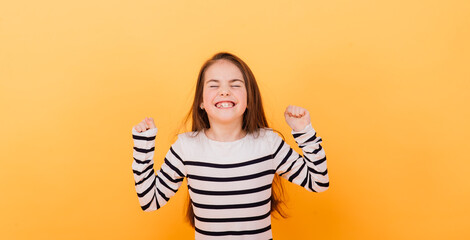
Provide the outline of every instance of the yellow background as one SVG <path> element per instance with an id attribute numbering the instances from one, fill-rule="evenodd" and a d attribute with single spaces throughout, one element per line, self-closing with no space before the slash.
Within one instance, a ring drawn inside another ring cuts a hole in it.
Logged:
<path id="1" fill-rule="evenodd" d="M 131 128 L 147 116 L 154 117 L 159 130 L 156 143 L 155 167 L 159 168 L 184 116 L 189 109 L 198 71 L 204 61 L 218 51 L 230 51 L 247 62 L 258 80 L 271 126 L 283 132 L 290 144 L 295 144 L 282 114 L 288 104 L 303 106 L 311 112 L 313 126 L 322 138 L 328 161 L 330 189 L 323 193 L 311 193 L 287 182 L 290 219 L 273 221 L 274 239 L 470 239 L 469 121 L 470 117 L 470 3 L 466 1 L 376 1 L 372 0 L 296 1 L 58 1 L 4 1 L 0 2 L 0 107 L 1 111 L 0 192 L 0 239 L 192 239 L 195 232 L 184 222 L 183 209 L 188 190 L 184 187 L 159 211 L 148 213 L 141 211 L 135 191 L 132 170 L 132 147 Z"/>

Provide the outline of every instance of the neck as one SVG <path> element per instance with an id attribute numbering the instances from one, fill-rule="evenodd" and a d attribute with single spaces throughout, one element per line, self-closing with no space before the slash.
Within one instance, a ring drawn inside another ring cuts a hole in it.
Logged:
<path id="1" fill-rule="evenodd" d="M 246 135 L 246 133 L 242 128 L 241 123 L 233 123 L 231 124 L 211 124 L 210 128 L 205 130 L 205 133 L 207 137 L 213 140 L 224 142 L 226 142 L 238 140 L 242 138 Z"/>

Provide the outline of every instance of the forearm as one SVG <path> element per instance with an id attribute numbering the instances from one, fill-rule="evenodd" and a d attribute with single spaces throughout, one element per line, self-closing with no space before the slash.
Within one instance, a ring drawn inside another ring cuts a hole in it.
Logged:
<path id="1" fill-rule="evenodd" d="M 153 161 L 155 146 L 155 138 L 157 131 L 156 127 L 140 133 L 134 130 L 132 130 L 134 145 L 132 168 L 135 182 L 135 186 L 141 207 L 145 211 L 152 211 L 158 209 L 158 203 L 156 203 L 156 176 L 153 167 L 154 163 Z"/>
<path id="2" fill-rule="evenodd" d="M 308 183 L 312 189 L 312 191 L 318 192 L 327 190 L 329 186 L 329 179 L 327 169 L 327 164 L 325 151 L 321 145 L 322 141 L 321 137 L 317 136 L 316 132 L 313 128 L 311 124 L 308 124 L 303 130 L 299 131 L 292 131 L 292 135 L 293 135 L 296 142 L 301 149 L 303 153 L 303 157 L 307 166 L 309 176 Z"/>

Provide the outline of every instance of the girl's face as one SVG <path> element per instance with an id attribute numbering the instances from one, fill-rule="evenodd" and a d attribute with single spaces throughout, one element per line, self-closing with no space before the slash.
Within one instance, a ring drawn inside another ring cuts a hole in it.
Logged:
<path id="1" fill-rule="evenodd" d="M 204 75 L 203 98 L 201 106 L 203 106 L 208 116 L 209 121 L 212 127 L 215 124 L 230 124 L 237 123 L 239 122 L 242 127 L 243 116 L 247 105 L 247 93 L 242 73 L 236 65 L 227 60 L 218 60 L 206 69 Z"/>

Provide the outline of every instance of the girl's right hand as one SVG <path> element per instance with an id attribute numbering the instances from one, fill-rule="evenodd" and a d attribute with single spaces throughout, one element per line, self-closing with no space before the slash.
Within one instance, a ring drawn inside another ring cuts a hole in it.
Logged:
<path id="1" fill-rule="evenodd" d="M 140 133 L 146 131 L 150 129 L 156 128 L 153 118 L 148 118 L 147 116 L 144 120 L 134 127 L 135 130 Z"/>

